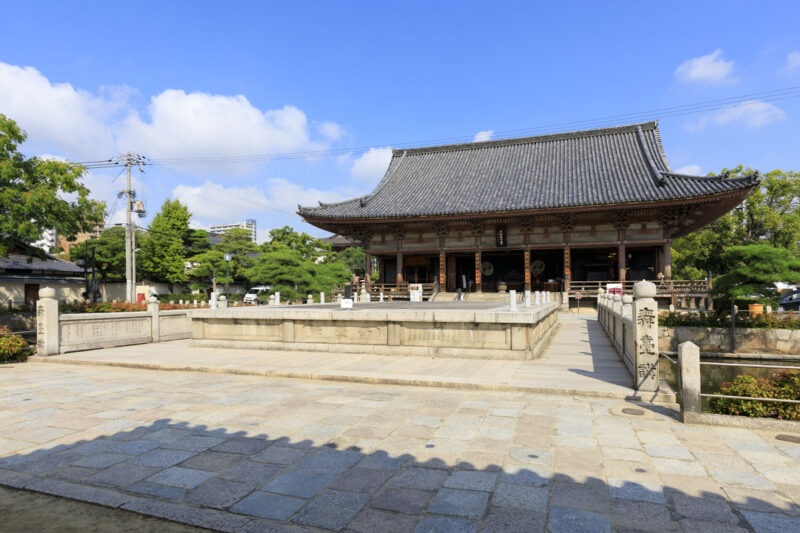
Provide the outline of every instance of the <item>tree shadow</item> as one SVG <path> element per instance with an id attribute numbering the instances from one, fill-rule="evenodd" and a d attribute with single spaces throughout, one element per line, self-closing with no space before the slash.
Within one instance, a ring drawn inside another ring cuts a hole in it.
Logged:
<path id="1" fill-rule="evenodd" d="M 661 482 L 658 473 L 636 458 L 644 457 L 639 449 L 614 448 L 614 458 L 602 456 L 598 448 L 576 441 L 563 446 L 514 447 L 498 451 L 506 457 L 502 462 L 454 460 L 446 440 L 430 438 L 422 453 L 394 453 L 379 449 L 367 453 L 357 446 L 342 446 L 334 440 L 293 440 L 287 436 L 249 433 L 164 419 L 109 435 L 0 458 L 0 484 L 85 501 L 220 531 L 294 531 L 309 528 L 371 532 L 382 531 L 454 532 L 497 531 L 568 531 L 657 530 L 734 531 L 780 527 L 783 532 L 800 529 L 800 507 L 776 492 L 752 491 L 764 497 L 750 496 L 746 488 L 727 495 L 708 476 L 674 475 L 670 486 Z"/>

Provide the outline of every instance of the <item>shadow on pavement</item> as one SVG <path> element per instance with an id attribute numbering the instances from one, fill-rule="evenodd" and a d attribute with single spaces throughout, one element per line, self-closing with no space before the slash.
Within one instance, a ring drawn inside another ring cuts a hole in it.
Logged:
<path id="1" fill-rule="evenodd" d="M 437 532 L 500 531 L 504 532 L 655 531 L 800 531 L 800 507 L 773 494 L 770 498 L 749 497 L 746 490 L 733 496 L 712 488 L 705 477 L 680 476 L 682 486 L 661 486 L 657 473 L 621 456 L 613 465 L 618 479 L 606 477 L 598 449 L 564 448 L 510 448 L 504 465 L 449 462 L 439 457 L 438 439 L 430 439 L 425 456 L 377 451 L 366 453 L 354 446 L 339 448 L 335 442 L 294 441 L 280 435 L 252 434 L 163 419 L 122 432 L 0 459 L 0 484 L 90 502 L 221 531 L 297 531 L 306 528 L 386 533 L 396 531 Z"/>

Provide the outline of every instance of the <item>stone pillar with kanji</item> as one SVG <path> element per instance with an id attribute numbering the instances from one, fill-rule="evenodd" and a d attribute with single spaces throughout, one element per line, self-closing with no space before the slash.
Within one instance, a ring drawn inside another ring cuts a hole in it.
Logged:
<path id="1" fill-rule="evenodd" d="M 636 389 L 642 391 L 657 391 L 659 386 L 658 365 L 658 308 L 655 300 L 656 292 L 656 285 L 647 281 L 641 281 L 633 285 L 634 300 L 633 305 L 633 316 L 635 347 L 635 381 Z"/>

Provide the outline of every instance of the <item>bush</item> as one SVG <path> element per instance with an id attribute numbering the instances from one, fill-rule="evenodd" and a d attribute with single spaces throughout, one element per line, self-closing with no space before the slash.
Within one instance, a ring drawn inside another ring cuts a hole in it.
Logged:
<path id="1" fill-rule="evenodd" d="M 768 398 L 800 400 L 800 373 L 784 370 L 775 375 L 767 378 L 756 378 L 746 375 L 737 376 L 732 382 L 724 383 L 720 391 L 721 394 L 740 396 Z M 800 420 L 800 404 L 719 398 L 712 398 L 710 402 L 710 410 L 714 413 L 754 417 L 766 417 L 787 420 Z"/>
<path id="2" fill-rule="evenodd" d="M 130 304 L 126 302 L 101 302 L 92 304 L 92 303 L 69 304 L 63 305 L 60 311 L 63 313 L 104 313 L 133 312 L 148 311 L 148 304 Z M 165 310 L 186 309 L 192 307 L 192 305 L 166 302 L 168 303 L 160 303 L 159 310 Z"/>
<path id="3" fill-rule="evenodd" d="M 27 357 L 29 350 L 27 343 L 21 335 L 12 334 L 9 328 L 4 326 L 0 326 L 0 363 L 15 361 L 24 361 Z"/>
<path id="4" fill-rule="evenodd" d="M 659 315 L 659 325 L 665 327 L 698 327 L 731 328 L 730 313 L 695 313 L 663 312 Z M 745 313 L 741 313 L 736 315 L 736 328 L 774 329 L 789 329 L 793 330 L 800 329 L 800 315 L 793 313 L 750 315 Z"/>

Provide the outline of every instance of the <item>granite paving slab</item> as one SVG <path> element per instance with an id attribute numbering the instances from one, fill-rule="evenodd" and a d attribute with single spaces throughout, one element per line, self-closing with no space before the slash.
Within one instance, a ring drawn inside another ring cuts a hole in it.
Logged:
<path id="1" fill-rule="evenodd" d="M 800 445 L 776 438 L 775 432 L 683 425 L 672 410 L 646 404 L 634 404 L 643 413 L 635 418 L 621 412 L 632 403 L 618 399 L 503 391 L 445 389 L 318 381 L 216 373 L 146 371 L 127 368 L 26 363 L 4 366 L 0 381 L 3 438 L 16 443 L 19 431 L 52 440 L 0 450 L 0 484 L 118 507 L 221 531 L 298 533 L 305 530 L 378 531 L 682 531 L 794 531 L 800 519 L 800 490 L 793 477 L 800 467 Z M 89 415 L 118 411 L 141 421 L 103 427 L 63 424 L 71 434 L 39 432 L 48 425 L 76 419 L 117 420 Z M 351 413 L 337 423 L 344 431 L 329 433 L 316 431 L 344 409 Z M 472 426 L 474 435 L 448 429 Z M 134 416 L 128 409 L 141 404 Z M 432 362 L 445 368 L 447 361 Z"/>

